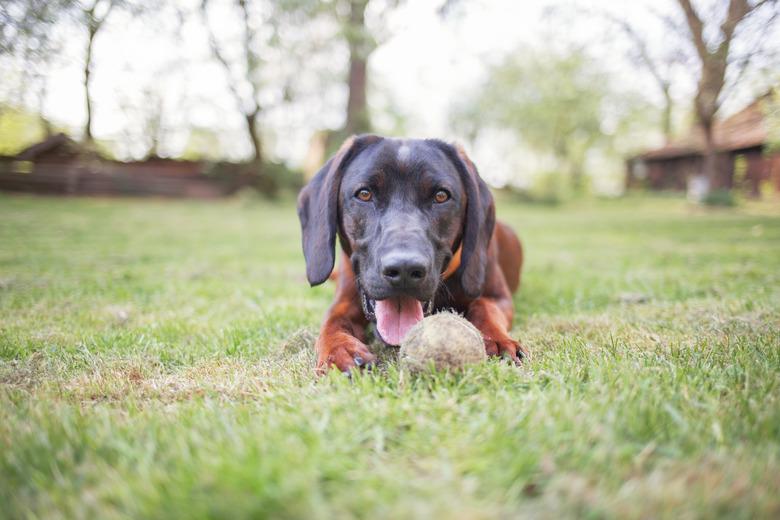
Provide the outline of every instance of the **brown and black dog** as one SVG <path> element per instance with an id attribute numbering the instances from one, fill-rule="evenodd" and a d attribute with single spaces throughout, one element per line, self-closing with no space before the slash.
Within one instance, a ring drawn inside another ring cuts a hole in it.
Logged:
<path id="1" fill-rule="evenodd" d="M 528 352 L 508 334 L 513 315 L 512 293 L 518 288 L 522 263 L 521 243 L 509 227 L 495 220 L 495 205 L 490 191 L 462 149 L 438 140 L 402 140 L 365 135 L 349 138 L 300 193 L 298 207 L 308 280 L 312 286 L 325 282 L 334 270 L 336 236 L 342 249 L 335 299 L 325 318 L 316 345 L 319 372 L 333 366 L 345 372 L 374 364 L 375 358 L 366 345 L 366 327 L 374 320 L 378 336 L 387 344 L 398 345 L 410 327 L 429 313 L 452 308 L 462 314 L 483 333 L 487 355 L 506 357 L 518 365 Z"/>

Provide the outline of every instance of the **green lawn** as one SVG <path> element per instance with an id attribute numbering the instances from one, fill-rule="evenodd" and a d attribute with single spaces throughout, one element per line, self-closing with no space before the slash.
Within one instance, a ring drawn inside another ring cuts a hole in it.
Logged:
<path id="1" fill-rule="evenodd" d="M 413 378 L 387 361 L 382 370 L 350 381 L 338 373 L 316 378 L 311 343 L 334 287 L 309 288 L 306 283 L 293 203 L 98 200 L 0 196 L 0 515 L 12 518 L 248 518 L 418 518 L 573 517 L 654 518 L 671 517 L 778 518 L 780 507 L 780 210 L 778 203 L 716 211 L 693 208 L 677 198 L 642 198 L 584 203 L 551 208 L 500 201 L 499 216 L 513 225 L 526 245 L 527 261 L 514 332 L 532 351 L 531 362 L 519 369 L 494 360 L 457 376 L 443 374 Z"/>

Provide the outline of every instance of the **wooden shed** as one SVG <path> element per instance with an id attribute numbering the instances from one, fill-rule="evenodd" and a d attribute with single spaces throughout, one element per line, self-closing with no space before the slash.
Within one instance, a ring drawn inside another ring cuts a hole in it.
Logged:
<path id="1" fill-rule="evenodd" d="M 780 191 L 780 151 L 769 152 L 769 128 L 764 111 L 768 96 L 763 96 L 727 119 L 717 122 L 714 127 L 714 137 L 718 153 L 717 174 L 713 188 L 741 189 L 753 196 L 759 196 L 763 184 L 771 184 L 776 191 Z M 701 130 L 697 128 L 688 135 L 657 149 L 650 150 L 627 160 L 626 188 L 644 188 L 654 190 L 685 190 L 691 178 L 701 173 L 703 161 L 704 139 Z"/>
<path id="2" fill-rule="evenodd" d="M 27 148 L 14 157 L 0 159 L 0 190 L 65 195 L 114 195 L 210 198 L 228 195 L 253 182 L 253 176 L 246 173 L 247 168 L 230 168 L 231 164 L 210 164 L 200 161 L 188 161 L 163 158 L 152 158 L 141 161 L 124 162 L 105 159 L 95 151 L 77 142 L 64 134 L 57 134 Z"/>

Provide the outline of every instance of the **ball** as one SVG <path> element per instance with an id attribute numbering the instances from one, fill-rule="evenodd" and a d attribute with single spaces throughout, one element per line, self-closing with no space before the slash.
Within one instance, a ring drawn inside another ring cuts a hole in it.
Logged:
<path id="1" fill-rule="evenodd" d="M 431 369 L 457 371 L 462 370 L 466 365 L 482 362 L 487 358 L 482 335 L 469 321 L 457 314 L 450 312 L 442 312 L 425 318 L 413 326 L 401 343 L 399 357 L 401 367 L 413 373 L 420 373 Z"/>

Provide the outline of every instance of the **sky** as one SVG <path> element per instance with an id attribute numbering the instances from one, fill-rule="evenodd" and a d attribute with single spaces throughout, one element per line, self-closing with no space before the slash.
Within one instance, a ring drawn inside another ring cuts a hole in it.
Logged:
<path id="1" fill-rule="evenodd" d="M 604 64 L 625 87 L 645 94 L 650 100 L 659 99 L 646 73 L 625 59 L 628 44 L 590 13 L 605 11 L 635 24 L 654 50 L 667 45 L 662 27 L 648 16 L 648 8 L 665 13 L 675 8 L 672 0 L 590 0 L 462 0 L 446 18 L 437 12 L 443 0 L 409 0 L 379 19 L 380 0 L 371 4 L 378 12 L 369 12 L 367 23 L 381 33 L 382 43 L 369 61 L 371 82 L 370 99 L 379 127 L 391 128 L 388 106 L 404 116 L 404 136 L 462 139 L 449 125 L 448 115 L 455 102 L 484 85 L 487 67 L 513 52 L 529 52 L 544 47 L 583 46 L 605 58 Z M 251 150 L 242 128 L 243 122 L 228 88 L 224 70 L 212 59 L 203 20 L 198 14 L 199 0 L 176 0 L 172 3 L 179 11 L 191 14 L 178 24 L 176 11 L 170 6 L 138 18 L 116 10 L 96 42 L 94 82 L 95 137 L 112 141 L 121 157 L 141 156 L 148 145 L 140 121 L 148 111 L 162 107 L 165 136 L 161 151 L 174 155 L 182 152 L 192 125 L 219 133 L 222 151 L 231 159 L 246 157 Z M 302 103 L 266 114 L 264 124 L 271 128 L 267 145 L 271 157 L 298 167 L 305 158 L 311 134 L 324 128 L 336 128 L 342 124 L 347 91 L 335 80 L 331 88 L 325 89 L 313 104 Z M 44 107 L 46 115 L 58 124 L 77 130 L 84 122 L 85 111 L 81 81 L 83 33 L 67 27 L 61 58 L 53 71 Z M 336 80 L 346 74 L 347 52 L 336 47 L 326 63 L 302 62 L 288 63 L 302 83 L 316 81 L 310 71 L 323 69 Z M 235 32 L 230 10 L 217 5 L 208 18 L 212 31 L 228 40 Z M 681 100 L 689 99 L 695 85 L 682 78 L 674 95 Z M 487 161 L 501 163 L 501 153 L 484 146 L 475 152 Z"/>

